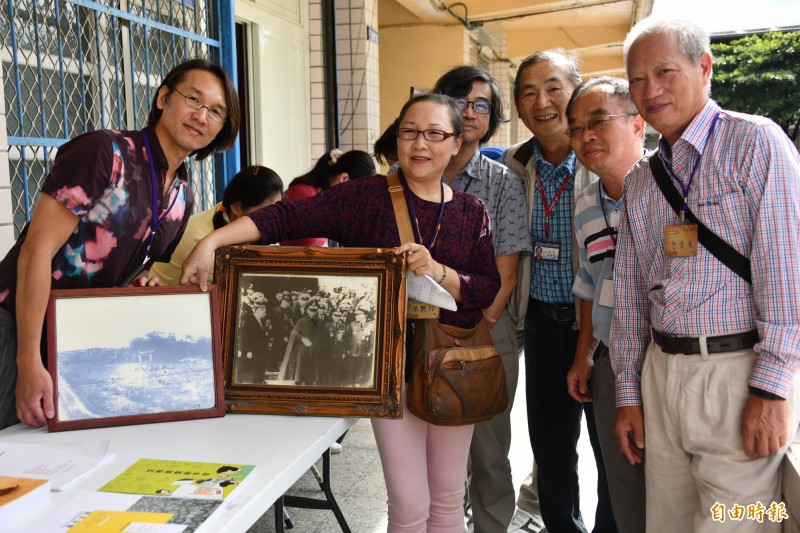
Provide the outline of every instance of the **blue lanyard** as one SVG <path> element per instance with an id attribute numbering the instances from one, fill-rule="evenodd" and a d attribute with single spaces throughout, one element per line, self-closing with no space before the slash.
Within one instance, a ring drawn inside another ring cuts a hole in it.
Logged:
<path id="1" fill-rule="evenodd" d="M 703 155 L 701 150 L 700 155 L 696 161 L 690 174 L 688 182 L 684 185 L 683 181 L 677 176 L 672 167 L 671 163 L 664 159 L 665 166 L 674 180 L 679 184 L 684 200 L 681 213 L 681 220 L 684 220 L 686 211 L 688 210 L 688 195 L 693 183 L 693 181 Z M 712 122 L 703 144 L 703 150 L 704 150 L 715 128 L 715 126 L 720 115 L 720 111 L 717 111 L 712 120 Z"/>
<path id="2" fill-rule="evenodd" d="M 151 229 L 144 259 L 142 265 L 147 264 L 150 259 L 150 252 L 158 228 L 169 213 L 177 200 L 178 193 L 176 192 L 168 208 L 160 218 L 158 216 L 158 195 L 157 188 L 158 182 L 154 162 L 147 135 L 144 129 L 141 132 L 146 153 L 149 162 L 150 170 L 152 199 L 151 222 Z"/>
<path id="3" fill-rule="evenodd" d="M 415 242 L 424 246 L 420 230 L 418 221 L 413 204 L 412 197 L 401 169 L 398 169 L 398 173 L 404 190 L 411 217 L 410 217 L 414 227 L 415 238 Z M 443 214 L 445 202 L 444 201 L 444 183 L 440 179 L 440 186 L 441 196 L 440 209 L 436 226 L 430 243 L 427 247 L 429 251 L 433 249 L 440 230 Z"/>
<path id="4" fill-rule="evenodd" d="M 470 176 L 469 180 L 464 188 L 462 192 L 467 193 L 468 190 L 474 178 L 474 176 Z"/>
<path id="5" fill-rule="evenodd" d="M 602 183 L 600 183 L 598 189 L 598 197 L 601 208 L 603 215 L 605 224 L 611 238 L 614 244 L 614 251 L 616 250 L 617 240 L 617 228 L 615 227 L 612 229 L 609 223 L 604 206 L 605 202 L 602 196 Z"/>

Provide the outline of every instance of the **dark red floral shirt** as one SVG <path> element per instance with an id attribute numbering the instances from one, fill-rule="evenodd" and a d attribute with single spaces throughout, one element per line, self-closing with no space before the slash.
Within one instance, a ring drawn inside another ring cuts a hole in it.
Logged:
<path id="1" fill-rule="evenodd" d="M 80 218 L 75 230 L 53 259 L 51 285 L 53 289 L 96 288 L 112 287 L 123 283 L 142 269 L 152 221 L 152 198 L 151 171 L 140 131 L 101 130 L 82 135 L 63 145 L 59 150 L 53 167 L 42 188 L 42 194 L 50 195 Z M 146 128 L 157 175 L 157 209 L 159 218 L 164 217 L 157 230 L 150 252 L 150 260 L 168 261 L 184 230 L 193 206 L 193 198 L 188 182 L 185 166 L 181 166 L 165 202 L 163 192 L 164 177 L 168 164 L 153 129 Z M 0 264 L 0 303 L 14 315 L 18 256 L 28 230 L 27 224 L 15 244 Z"/>

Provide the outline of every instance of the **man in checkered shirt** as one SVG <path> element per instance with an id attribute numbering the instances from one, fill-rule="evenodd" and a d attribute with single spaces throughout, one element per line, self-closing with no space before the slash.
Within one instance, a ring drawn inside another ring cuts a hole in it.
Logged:
<path id="1" fill-rule="evenodd" d="M 634 165 L 625 181 L 624 206 L 614 270 L 614 308 L 610 341 L 611 362 L 615 372 L 618 415 L 615 429 L 620 448 L 631 462 L 639 462 L 646 452 L 647 531 L 780 531 L 778 521 L 736 520 L 720 510 L 780 502 L 779 481 L 782 458 L 797 427 L 798 400 L 796 373 L 800 356 L 800 156 L 779 127 L 768 119 L 723 110 L 709 98 L 712 63 L 708 32 L 689 22 L 648 18 L 633 27 L 624 45 L 631 96 L 643 118 L 662 135 L 658 153 L 666 170 L 665 183 L 678 189 L 684 203 L 675 212 L 659 189 L 647 158 Z M 751 284 L 714 256 L 686 225 L 687 208 L 708 228 L 751 262 Z M 680 253 L 681 245 L 695 253 Z"/>

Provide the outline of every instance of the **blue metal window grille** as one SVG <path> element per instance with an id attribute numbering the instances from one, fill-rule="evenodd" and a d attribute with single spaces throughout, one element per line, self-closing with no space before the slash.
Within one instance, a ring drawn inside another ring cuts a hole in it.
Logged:
<path id="1" fill-rule="evenodd" d="M 155 90 L 168 71 L 183 60 L 196 57 L 209 58 L 225 65 L 234 81 L 233 56 L 223 49 L 219 36 L 233 26 L 233 2 L 214 0 L 7 0 L 0 12 L 0 31 L 3 40 L 2 53 L 3 83 L 6 110 L 13 217 L 16 238 L 30 217 L 41 186 L 52 165 L 59 146 L 80 133 L 97 129 L 139 129 L 145 125 Z M 198 210 L 211 208 L 216 200 L 216 185 L 224 183 L 225 168 L 236 161 L 218 156 L 198 162 L 190 159 L 189 170 Z"/>

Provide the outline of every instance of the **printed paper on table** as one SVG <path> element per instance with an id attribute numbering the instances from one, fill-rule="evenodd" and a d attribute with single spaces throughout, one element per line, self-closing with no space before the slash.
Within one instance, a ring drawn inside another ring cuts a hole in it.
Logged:
<path id="1" fill-rule="evenodd" d="M 125 533 L 128 526 L 134 523 L 165 524 L 174 516 L 169 513 L 138 512 L 124 511 L 106 511 L 102 510 L 91 512 L 87 515 L 74 526 L 69 529 L 69 533 Z"/>
<path id="2" fill-rule="evenodd" d="M 50 479 L 52 491 L 61 491 L 86 476 L 99 466 L 113 459 L 114 453 L 108 451 L 109 441 L 97 441 L 99 442 L 68 443 L 49 445 L 23 444 L 8 442 L 0 442 L 0 471 L 5 475 L 43 479 Z"/>
<path id="3" fill-rule="evenodd" d="M 151 459 L 141 459 L 99 490 L 106 492 L 169 496 L 179 498 L 186 498 L 220 500 L 226 498 L 253 470 L 255 466 L 229 463 L 213 463 L 178 461 Z"/>
<path id="4" fill-rule="evenodd" d="M 39 533 L 75 533 L 74 528 L 96 511 L 116 511 L 137 514 L 136 520 L 123 530 L 127 533 L 215 533 L 221 522 L 214 517 L 224 518 L 224 509 L 227 503 L 219 500 L 209 500 L 123 494 L 89 491 L 81 491 L 35 524 L 30 530 Z M 142 517 L 151 514 L 165 514 L 170 516 L 166 524 L 159 524 L 144 522 Z"/>

